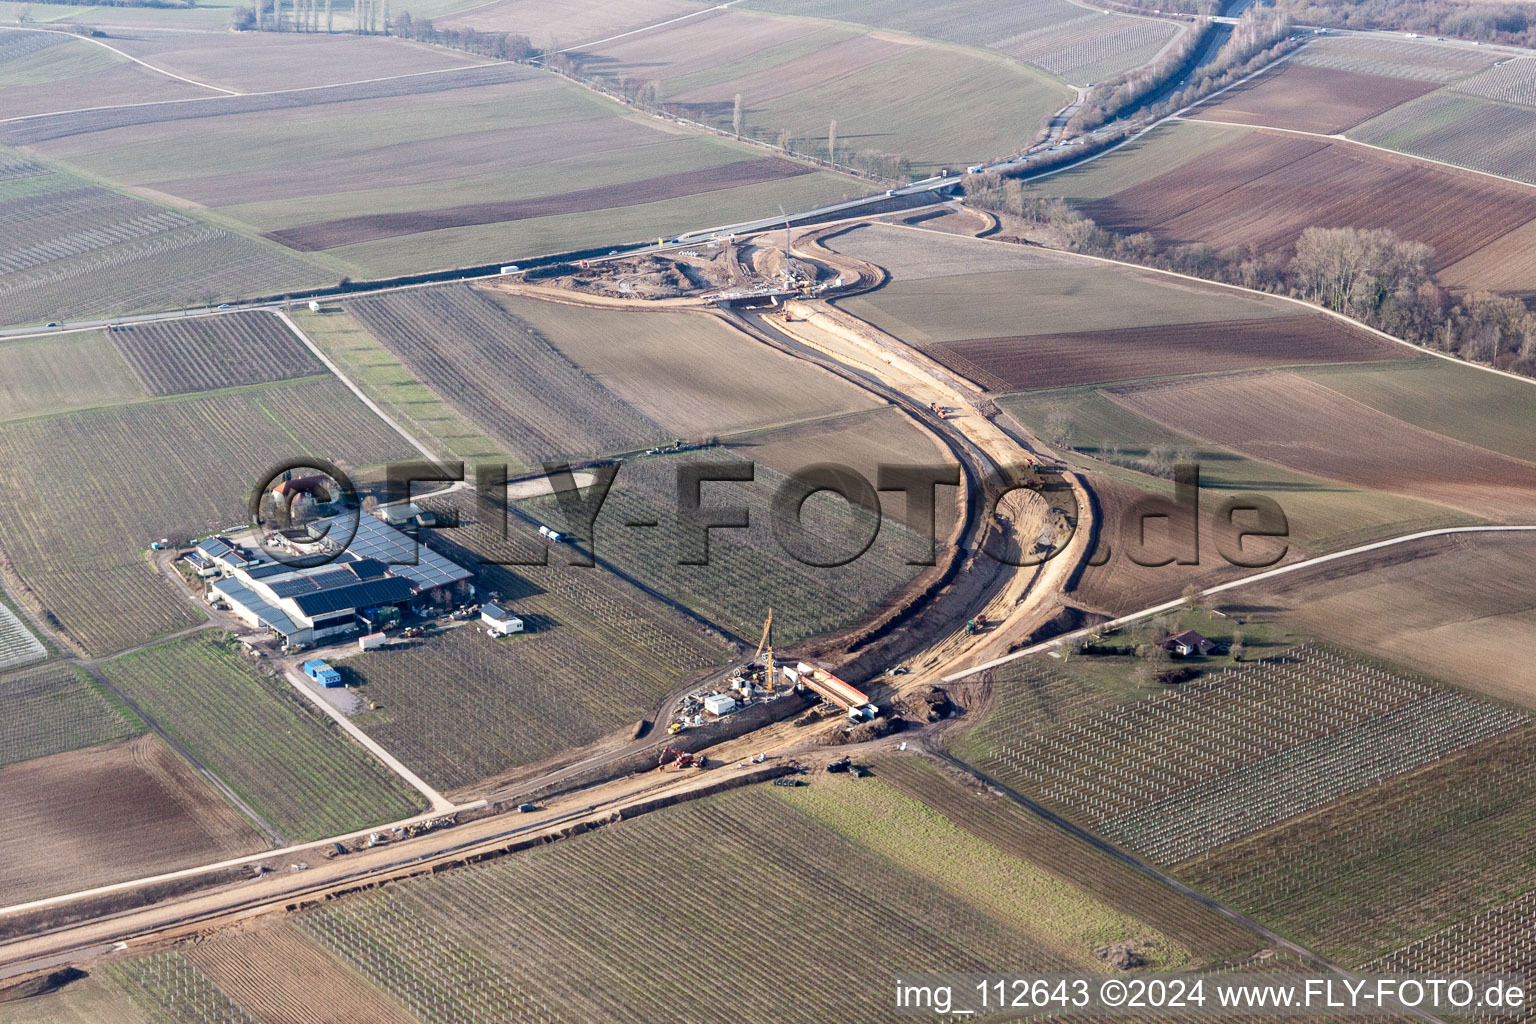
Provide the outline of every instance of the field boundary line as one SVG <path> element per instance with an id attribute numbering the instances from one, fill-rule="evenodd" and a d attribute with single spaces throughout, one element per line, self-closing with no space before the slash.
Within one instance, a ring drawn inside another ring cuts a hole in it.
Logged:
<path id="1" fill-rule="evenodd" d="M 373 833 L 422 823 L 444 815 L 481 809 L 487 802 L 480 800 L 467 804 L 450 806 L 443 810 L 433 810 L 393 822 L 382 824 L 327 838 L 242 856 L 219 862 L 107 885 L 0 908 L 0 917 L 23 913 L 69 902 L 106 895 L 134 888 L 174 881 L 266 860 L 276 856 L 300 853 L 367 836 Z"/>
<path id="2" fill-rule="evenodd" d="M 1167 269 L 1053 247 L 1042 247 L 1045 251 L 1070 257 L 1162 275 L 1260 297 L 1287 302 L 1330 317 L 1406 348 L 1420 355 L 1444 360 L 1463 367 L 1497 375 L 1531 386 L 1536 386 L 1536 379 L 1464 359 L 1410 342 L 1339 312 L 1294 296 L 1254 289 L 1232 283 L 1205 278 Z M 994 238 L 975 238 L 971 241 L 1015 247 L 1019 244 Z M 927 231 L 932 229 L 893 222 L 883 222 L 890 226 L 913 231 Z"/>
<path id="3" fill-rule="evenodd" d="M 558 55 L 576 50 L 598 46 L 704 15 L 728 9 L 740 0 L 726 0 L 726 2 L 677 17 L 648 25 L 609 37 L 575 45 L 554 51 Z M 452 18 L 494 5 L 501 0 L 489 0 L 489 2 L 475 6 L 438 20 L 444 22 Z M 545 58 L 542 54 L 538 59 L 542 65 Z"/>
<path id="4" fill-rule="evenodd" d="M 1475 175 L 1515 185 L 1523 189 L 1536 189 L 1536 184 L 1474 168 L 1354 139 L 1343 133 L 1331 134 L 1298 129 L 1249 124 L 1238 121 L 1223 121 L 1186 116 L 1181 113 L 1169 115 L 1169 120 L 1201 124 L 1222 124 L 1248 128 L 1258 131 L 1276 132 L 1345 143 L 1376 151 L 1403 159 L 1441 167 L 1446 169 Z M 1199 103 L 1185 109 L 1194 109 Z M 1396 107 L 1382 113 L 1389 113 Z"/>
<path id="5" fill-rule="evenodd" d="M 157 66 L 116 48 L 95 38 L 59 29 L 31 28 L 16 26 L 3 26 L 9 30 L 48 33 L 81 39 L 98 45 L 132 62 L 140 65 L 156 73 L 199 87 L 233 96 L 243 95 L 237 91 L 213 85 L 186 77 Z"/>
<path id="6" fill-rule="evenodd" d="M 1536 525 L 1491 525 L 1481 526 L 1450 527 L 1418 532 L 1314 557 L 1201 590 L 1198 596 L 1208 597 L 1334 561 L 1373 551 L 1435 537 L 1474 533 L 1505 533 L 1536 532 Z M 944 682 L 954 682 L 1019 659 L 1054 649 L 1069 641 L 1121 626 L 1187 605 L 1188 599 L 1181 597 L 1100 623 L 1073 631 L 978 665 L 942 677 Z"/>
<path id="7" fill-rule="evenodd" d="M 306 346 L 313 355 L 369 409 L 426 458 L 435 464 L 442 461 L 409 433 L 391 417 L 335 364 L 283 310 L 273 309 L 272 313 Z"/>

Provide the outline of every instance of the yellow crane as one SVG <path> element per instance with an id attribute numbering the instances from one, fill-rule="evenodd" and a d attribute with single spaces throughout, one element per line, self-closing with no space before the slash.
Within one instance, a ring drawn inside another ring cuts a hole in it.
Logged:
<path id="1" fill-rule="evenodd" d="M 775 668 L 771 632 L 773 617 L 773 612 L 770 607 L 759 646 L 753 657 L 753 662 L 757 663 L 766 649 L 767 657 L 765 664 L 764 683 L 766 688 L 770 689 L 774 688 L 774 672 Z"/>

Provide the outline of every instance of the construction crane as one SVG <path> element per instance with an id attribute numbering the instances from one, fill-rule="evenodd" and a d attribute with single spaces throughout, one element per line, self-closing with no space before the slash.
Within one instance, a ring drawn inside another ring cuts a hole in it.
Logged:
<path id="1" fill-rule="evenodd" d="M 774 686 L 774 673 L 775 669 L 771 630 L 773 619 L 773 611 L 770 606 L 759 646 L 753 657 L 754 664 L 758 663 L 766 649 L 767 659 L 765 663 L 764 682 L 765 689 L 772 690 Z"/>

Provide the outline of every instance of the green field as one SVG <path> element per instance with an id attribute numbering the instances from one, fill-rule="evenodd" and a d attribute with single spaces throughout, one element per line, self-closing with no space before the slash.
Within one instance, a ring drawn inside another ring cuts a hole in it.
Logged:
<path id="1" fill-rule="evenodd" d="M 897 280 L 875 292 L 838 301 L 840 308 L 915 346 L 976 338 L 1022 336 L 1209 321 L 1224 321 L 1285 315 L 1295 312 L 1267 300 L 1113 267 L 1091 266 L 1085 262 L 1068 266 L 948 276 L 921 280 Z M 978 243 L 978 251 L 985 257 L 987 248 Z"/>
<path id="2" fill-rule="evenodd" d="M 46 665 L 0 677 L 0 766 L 129 738 L 144 731 L 141 721 L 80 670 L 66 665 Z"/>
<path id="3" fill-rule="evenodd" d="M 4 380 L 0 380 L 0 420 L 20 419 L 43 414 L 141 400 L 148 396 L 103 331 L 90 331 L 54 337 L 0 341 L 0 357 L 7 369 Z M 80 366 L 90 366 L 90 374 L 79 373 Z"/>
<path id="4" fill-rule="evenodd" d="M 500 446 L 457 413 L 447 402 L 418 380 L 389 350 L 338 305 L 328 305 L 319 312 L 299 311 L 290 314 L 303 331 L 337 366 L 397 423 L 441 458 L 453 458 L 469 462 L 506 460 L 507 455 Z"/>
<path id="5" fill-rule="evenodd" d="M 1196 162 L 1204 154 L 1235 141 L 1253 130 L 1245 126 L 1218 125 L 1213 122 L 1178 121 L 1165 123 L 1110 153 L 1074 168 L 1033 180 L 1025 185 L 1026 194 L 1038 198 L 1060 198 L 1084 200 L 1103 199 L 1157 176 Z"/>
<path id="6" fill-rule="evenodd" d="M 424 800 L 297 693 L 287 681 L 257 673 L 234 639 L 211 631 L 118 657 L 103 665 L 109 678 L 291 841 L 313 840 L 407 817 L 424 808 Z"/>
<path id="7" fill-rule="evenodd" d="M 307 455 L 359 468 L 413 456 L 413 450 L 333 379 L 311 379 L 172 398 L 0 423 L 0 519 L 6 523 L 5 550 L 13 566 L 35 598 L 79 645 L 95 656 L 113 652 L 203 620 L 188 595 L 151 568 L 145 558 L 150 541 L 175 534 L 192 538 L 246 519 L 247 495 L 277 461 Z"/>
<path id="8" fill-rule="evenodd" d="M 1407 360 L 1370 367 L 1316 368 L 1300 373 L 1349 398 L 1404 421 L 1455 439 L 1527 461 L 1536 461 L 1536 434 L 1529 426 L 1536 421 L 1536 385 L 1445 360 Z"/>
<path id="9" fill-rule="evenodd" d="M 671 1007 L 688 1006 L 691 1019 L 763 1022 L 878 1019 L 889 997 L 866 983 L 872 970 L 883 977 L 924 963 L 959 970 L 1005 961 L 1019 969 L 1094 971 L 1092 943 L 1112 938 L 1143 939 L 1152 955 L 1177 964 L 1189 955 L 1157 931 L 1012 855 L 1004 854 L 879 781 L 818 776 L 809 788 L 782 791 L 759 787 L 702 799 L 493 862 L 360 895 L 304 915 L 302 928 L 425 1020 L 518 1019 L 518 1007 L 548 1006 L 565 1019 L 665 1019 Z M 773 947 L 773 970 L 740 972 L 729 986 L 699 985 L 696 967 L 677 951 L 741 943 L 742 921 L 760 935 L 796 937 Z M 677 880 L 724 876 L 734 882 L 682 900 L 676 897 Z M 858 949 L 858 957 L 825 956 L 832 949 Z"/>

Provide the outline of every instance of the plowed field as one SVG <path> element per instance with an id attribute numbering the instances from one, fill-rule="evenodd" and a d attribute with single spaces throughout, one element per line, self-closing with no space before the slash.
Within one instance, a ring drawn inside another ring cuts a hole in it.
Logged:
<path id="1" fill-rule="evenodd" d="M 993 391 L 1014 391 L 1290 364 L 1368 361 L 1412 356 L 1410 351 L 1321 315 L 1296 316 L 1019 337 L 982 338 L 931 345 L 926 351 L 956 372 Z"/>
<path id="2" fill-rule="evenodd" d="M 1265 73 L 1223 94 L 1217 102 L 1200 108 L 1194 116 L 1200 119 L 1286 129 L 1335 134 L 1435 89 L 1436 83 L 1408 79 L 1284 63 L 1278 72 Z"/>

